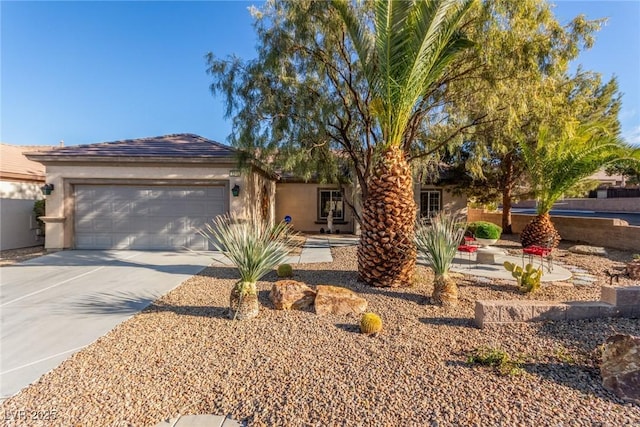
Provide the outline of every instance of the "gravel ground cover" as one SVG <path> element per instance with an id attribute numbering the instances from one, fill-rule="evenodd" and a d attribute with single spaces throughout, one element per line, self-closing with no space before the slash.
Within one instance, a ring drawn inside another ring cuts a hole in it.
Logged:
<path id="1" fill-rule="evenodd" d="M 0 251 L 0 266 L 10 265 L 30 259 L 44 255 L 46 252 L 43 245 L 28 248 L 14 249 Z"/>
<path id="2" fill-rule="evenodd" d="M 381 315 L 386 329 L 377 337 L 359 335 L 356 316 L 317 316 L 311 312 L 273 310 L 267 294 L 276 277 L 273 273 L 259 283 L 262 311 L 258 318 L 245 322 L 233 322 L 225 318 L 229 292 L 237 276 L 232 268 L 217 266 L 208 268 L 80 352 L 2 405 L 2 420 L 19 411 L 55 411 L 55 421 L 16 420 L 9 425 L 79 425 L 150 426 L 179 414 L 227 414 L 252 426 L 626 426 L 640 426 L 640 407 L 625 403 L 602 387 L 599 372 L 599 347 L 613 331 L 640 335 L 640 319 L 608 319 L 495 326 L 481 330 L 472 326 L 475 299 L 513 299 L 578 300 L 599 299 L 599 286 L 609 281 L 602 271 L 621 266 L 632 257 L 629 252 L 611 251 L 608 258 L 568 254 L 562 246 L 557 261 L 581 267 L 599 279 L 592 285 L 573 286 L 570 282 L 546 284 L 535 296 L 521 295 L 514 282 L 481 280 L 472 276 L 459 276 L 460 307 L 446 309 L 431 305 L 426 297 L 432 290 L 430 269 L 421 266 L 415 287 L 400 289 L 374 289 L 357 282 L 355 246 L 333 248 L 334 263 L 295 265 L 295 278 L 311 285 L 334 284 L 354 289 L 369 301 L 369 309 Z M 481 346 L 500 349 L 522 362 L 520 374 L 503 376 L 490 367 L 467 364 L 468 354 Z M 515 251 L 516 241 L 502 240 L 498 246 Z M 623 285 L 633 282 L 620 278 Z"/>

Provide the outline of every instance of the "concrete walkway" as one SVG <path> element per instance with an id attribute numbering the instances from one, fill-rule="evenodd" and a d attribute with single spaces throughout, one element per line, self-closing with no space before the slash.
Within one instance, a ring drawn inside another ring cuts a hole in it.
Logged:
<path id="1" fill-rule="evenodd" d="M 287 263 L 291 264 L 308 263 L 331 263 L 333 260 L 330 249 L 329 239 L 325 237 L 307 236 L 299 255 L 288 256 Z"/>
<path id="2" fill-rule="evenodd" d="M 526 265 L 529 261 L 526 255 L 524 259 L 520 256 L 515 256 L 504 254 L 495 256 L 495 263 L 491 264 L 483 263 L 476 263 L 476 253 L 470 254 L 458 252 L 455 259 L 451 270 L 455 272 L 471 275 L 503 280 L 515 280 L 510 273 L 504 268 L 503 263 L 508 261 L 520 266 Z M 565 281 L 572 278 L 573 273 L 559 263 L 554 262 L 552 271 L 548 271 L 546 262 L 545 262 L 541 282 L 548 282 Z M 540 267 L 540 258 L 536 257 L 532 263 L 535 268 Z M 427 265 L 426 260 L 421 260 Z"/>

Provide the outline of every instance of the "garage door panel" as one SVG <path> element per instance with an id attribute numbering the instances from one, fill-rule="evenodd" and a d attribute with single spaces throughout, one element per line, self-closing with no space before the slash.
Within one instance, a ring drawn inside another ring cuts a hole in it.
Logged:
<path id="1" fill-rule="evenodd" d="M 78 185 L 75 189 L 75 244 L 78 249 L 179 249 L 208 250 L 212 248 L 204 238 L 196 232 L 214 217 L 225 212 L 225 187 L 214 187 L 160 186 L 156 187 L 122 186 Z"/>

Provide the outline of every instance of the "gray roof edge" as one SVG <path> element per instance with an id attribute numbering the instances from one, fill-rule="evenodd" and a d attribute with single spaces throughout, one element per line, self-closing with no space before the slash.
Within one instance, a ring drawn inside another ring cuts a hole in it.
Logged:
<path id="1" fill-rule="evenodd" d="M 170 159 L 170 163 L 235 163 L 235 158 L 231 156 L 212 156 L 200 155 L 196 157 L 188 156 L 187 157 L 171 156 L 127 156 L 83 155 L 62 155 L 58 154 L 54 155 L 44 152 L 39 153 L 24 153 L 29 160 L 37 161 L 43 163 L 56 163 L 61 162 L 68 163 L 105 162 L 140 163 L 152 163 L 160 161 L 166 162 Z"/>

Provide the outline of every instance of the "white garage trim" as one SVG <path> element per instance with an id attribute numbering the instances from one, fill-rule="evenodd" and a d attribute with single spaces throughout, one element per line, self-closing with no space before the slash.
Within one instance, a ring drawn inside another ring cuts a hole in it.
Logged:
<path id="1" fill-rule="evenodd" d="M 77 184 L 73 185 L 74 203 L 74 246 L 79 249 L 116 249 L 161 250 L 173 249 L 210 250 L 214 248 L 198 232 L 206 223 L 216 216 L 228 212 L 228 185 L 208 185 L 151 183 L 120 184 L 107 183 L 103 184 Z"/>

